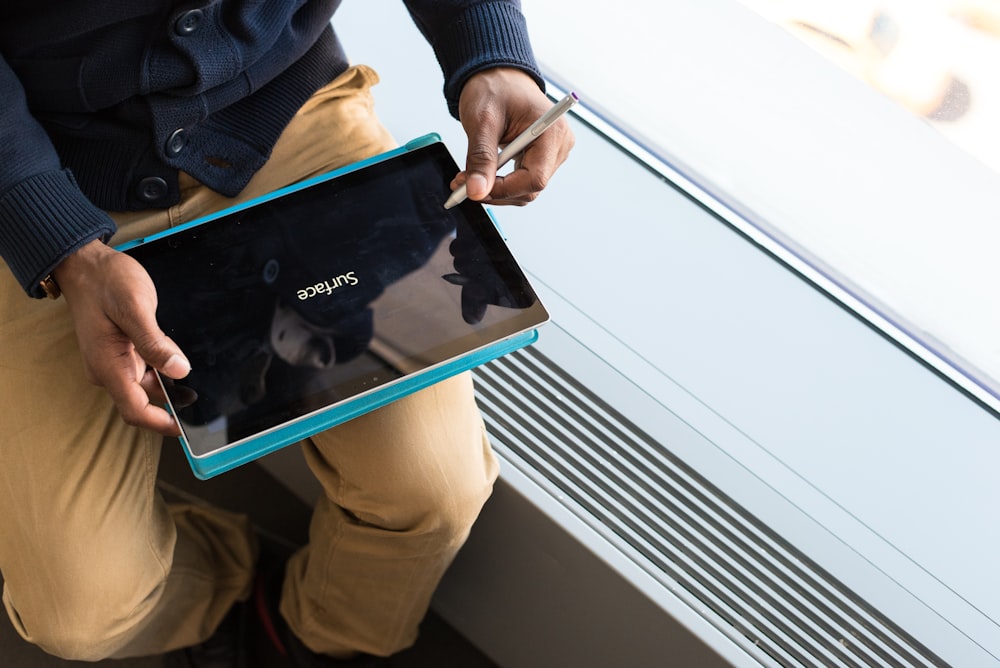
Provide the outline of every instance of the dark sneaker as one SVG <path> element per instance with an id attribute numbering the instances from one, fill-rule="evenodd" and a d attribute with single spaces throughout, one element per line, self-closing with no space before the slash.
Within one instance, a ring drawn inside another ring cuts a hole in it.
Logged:
<path id="1" fill-rule="evenodd" d="M 247 624 L 249 611 L 247 603 L 237 603 L 222 621 L 214 634 L 204 642 L 194 646 L 180 649 L 167 653 L 164 657 L 164 668 L 249 668 L 246 646 Z"/>
<path id="2" fill-rule="evenodd" d="M 278 610 L 283 570 L 275 573 L 258 575 L 253 600 L 256 616 L 256 621 L 270 640 L 273 650 L 286 659 L 289 664 L 295 668 L 383 668 L 389 665 L 386 659 L 370 655 L 361 655 L 348 659 L 337 659 L 314 652 L 295 636 Z"/>

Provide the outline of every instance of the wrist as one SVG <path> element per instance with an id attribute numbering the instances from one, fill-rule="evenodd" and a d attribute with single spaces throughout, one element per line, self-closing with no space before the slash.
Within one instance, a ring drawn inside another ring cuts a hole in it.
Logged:
<path id="1" fill-rule="evenodd" d="M 46 277 L 40 283 L 42 289 L 49 298 L 54 299 L 58 298 L 65 288 L 70 288 L 78 282 L 86 273 L 86 266 L 94 266 L 99 256 L 110 250 L 101 240 L 97 239 L 87 243 L 60 261 Z"/>

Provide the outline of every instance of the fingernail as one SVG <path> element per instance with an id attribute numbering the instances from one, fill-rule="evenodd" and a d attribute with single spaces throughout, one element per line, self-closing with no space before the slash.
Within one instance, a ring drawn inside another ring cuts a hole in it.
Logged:
<path id="1" fill-rule="evenodd" d="M 174 354 L 166 362 L 162 370 L 165 374 L 173 378 L 180 378 L 188 374 L 191 370 L 190 362 L 185 358 L 178 354 Z"/>
<path id="2" fill-rule="evenodd" d="M 488 194 L 486 177 L 481 174 L 474 173 L 469 175 L 466 184 L 467 188 L 467 192 L 472 199 L 480 200 Z"/>

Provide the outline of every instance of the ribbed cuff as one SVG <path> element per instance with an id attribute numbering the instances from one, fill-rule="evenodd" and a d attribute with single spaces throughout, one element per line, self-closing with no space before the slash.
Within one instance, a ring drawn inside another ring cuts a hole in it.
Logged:
<path id="1" fill-rule="evenodd" d="M 27 179 L 4 194 L 0 200 L 0 253 L 18 281 L 30 296 L 39 298 L 45 295 L 39 284 L 63 258 L 87 243 L 96 239 L 108 240 L 114 233 L 117 227 L 106 213 L 92 204 L 82 193 L 68 169 L 41 173 Z"/>
<path id="2" fill-rule="evenodd" d="M 459 97 L 463 86 L 473 74 L 488 68 L 502 66 L 522 69 L 536 80 L 540 88 L 544 91 L 544 82 L 530 46 L 525 18 L 517 6 L 505 1 L 472 6 L 439 36 L 433 47 L 445 77 L 444 91 L 450 113 L 457 119 Z"/>

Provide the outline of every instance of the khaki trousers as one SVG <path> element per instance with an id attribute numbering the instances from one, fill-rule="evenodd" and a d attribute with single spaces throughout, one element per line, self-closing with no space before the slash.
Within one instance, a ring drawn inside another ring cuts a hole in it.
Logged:
<path id="1" fill-rule="evenodd" d="M 21 637 L 60 657 L 85 660 L 154 654 L 199 642 L 208 637 L 233 603 L 250 595 L 256 548 L 247 518 L 212 508 L 166 505 L 155 487 L 162 438 L 123 424 L 105 392 L 84 380 L 70 315 L 64 301 L 30 300 L 3 266 L 0 275 L 0 565 L 5 583 L 2 602 Z M 280 609 L 294 631 L 312 649 L 339 657 L 359 651 L 385 656 L 411 645 L 441 576 L 464 541 L 497 476 L 497 463 L 485 438 L 482 420 L 474 401 L 469 374 L 465 373 L 304 442 L 305 459 L 325 490 L 311 521 L 310 544 L 293 556 L 286 573 Z M 237 199 L 226 199 L 186 177 L 182 181 L 182 202 L 166 211 L 114 214 L 120 229 L 113 243 L 148 234 L 391 148 L 396 144 L 376 118 L 369 89 L 378 79 L 372 70 L 358 65 L 311 98 L 283 134 L 269 162 Z"/>

